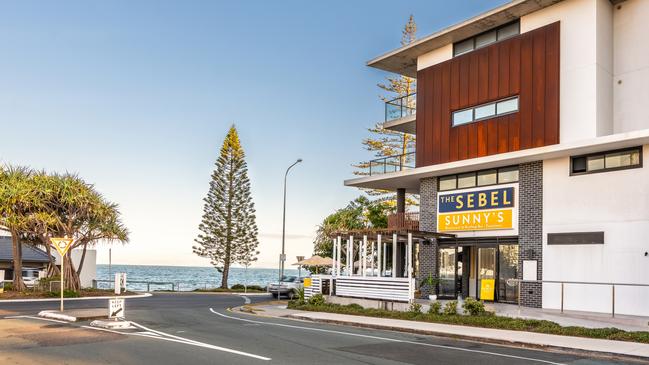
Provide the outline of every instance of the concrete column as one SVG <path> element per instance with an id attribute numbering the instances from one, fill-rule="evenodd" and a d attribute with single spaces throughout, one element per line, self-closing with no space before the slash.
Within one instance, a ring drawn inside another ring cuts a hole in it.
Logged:
<path id="1" fill-rule="evenodd" d="M 359 265 L 362 271 L 361 276 L 365 277 L 366 275 L 366 270 L 367 244 L 367 237 L 365 234 L 363 237 L 361 255 L 360 265 Z"/>
<path id="2" fill-rule="evenodd" d="M 405 212 L 406 202 L 406 192 L 405 188 L 398 188 L 396 192 L 396 200 L 397 198 L 396 211 L 398 213 L 403 213 Z"/>

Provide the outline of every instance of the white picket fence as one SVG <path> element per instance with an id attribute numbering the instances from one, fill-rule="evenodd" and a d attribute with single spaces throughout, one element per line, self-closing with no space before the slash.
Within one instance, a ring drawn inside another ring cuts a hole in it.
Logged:
<path id="1" fill-rule="evenodd" d="M 415 284 L 414 279 L 404 278 L 376 277 L 348 276 L 340 276 L 336 278 L 335 290 L 336 296 L 396 301 L 408 302 L 414 298 L 414 288 Z"/>

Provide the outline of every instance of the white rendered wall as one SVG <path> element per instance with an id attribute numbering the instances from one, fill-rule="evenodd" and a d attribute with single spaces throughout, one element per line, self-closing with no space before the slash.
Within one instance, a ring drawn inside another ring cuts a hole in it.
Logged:
<path id="1" fill-rule="evenodd" d="M 613 11 L 614 43 L 614 116 L 615 132 L 618 133 L 649 128 L 649 120 L 646 109 L 649 98 L 649 42 L 647 38 L 649 34 L 649 1 L 643 0 L 628 0 L 615 7 Z"/>
<path id="2" fill-rule="evenodd" d="M 644 255 L 649 249 L 649 167 L 575 176 L 569 176 L 569 157 L 544 161 L 543 182 L 543 280 L 634 283 L 649 284 L 649 257 Z M 611 286 L 591 286 L 569 285 L 564 288 L 564 309 L 572 310 L 611 312 Z M 616 313 L 649 316 L 649 288 L 616 287 Z M 547 234 L 565 232 L 588 232 L 605 231 L 604 245 L 547 245 Z M 543 284 L 543 308 L 560 308 L 560 286 L 556 284 Z M 644 145 L 643 161 L 649 161 L 649 145 Z"/>
<path id="3" fill-rule="evenodd" d="M 441 63 L 452 58 L 453 56 L 453 44 L 448 44 L 427 53 L 418 57 L 417 62 L 417 69 L 418 71 L 425 68 Z"/>
<path id="4" fill-rule="evenodd" d="M 520 19 L 521 33 L 527 32 L 560 20 L 560 139 L 562 143 L 596 137 L 613 133 L 612 78 L 613 62 L 612 55 L 613 39 L 612 35 L 613 21 L 612 6 L 608 0 L 567 0 L 524 16 Z"/>
<path id="5" fill-rule="evenodd" d="M 82 288 L 92 287 L 92 280 L 96 279 L 96 249 L 87 249 L 83 267 L 80 276 L 80 283 Z M 81 259 L 82 253 L 82 249 L 75 249 L 71 251 L 71 257 L 72 261 L 76 268 L 78 268 Z M 60 266 L 61 263 L 60 256 L 56 253 L 54 253 L 55 259 L 55 263 Z"/>

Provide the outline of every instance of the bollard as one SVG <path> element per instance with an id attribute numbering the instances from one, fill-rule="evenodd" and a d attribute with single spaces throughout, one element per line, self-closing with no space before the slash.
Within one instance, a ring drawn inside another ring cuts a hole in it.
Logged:
<path id="1" fill-rule="evenodd" d="M 612 285 L 612 316 L 614 319 L 615 315 L 615 285 Z"/>
<path id="2" fill-rule="evenodd" d="M 561 283 L 561 313 L 563 313 L 563 283 Z"/>

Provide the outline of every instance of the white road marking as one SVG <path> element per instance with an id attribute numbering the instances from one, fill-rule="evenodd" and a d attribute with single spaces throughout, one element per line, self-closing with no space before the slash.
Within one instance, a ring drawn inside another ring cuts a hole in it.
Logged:
<path id="1" fill-rule="evenodd" d="M 389 338 L 370 335 L 366 335 L 340 331 L 308 327 L 278 323 L 258 321 L 230 316 L 220 313 L 211 308 L 210 309 L 211 312 L 225 318 L 252 323 L 291 328 L 320 332 L 372 339 L 393 342 L 410 344 L 431 347 L 440 348 L 459 351 L 476 353 L 495 356 L 522 360 L 557 365 L 563 365 L 565 364 L 545 360 L 520 356 L 499 353 L 487 351 L 470 349 L 445 345 L 441 345 Z"/>
<path id="2" fill-rule="evenodd" d="M 26 315 L 18 315 L 14 316 L 7 316 L 3 318 L 8 319 L 16 319 L 25 318 L 34 319 L 52 322 L 59 323 L 67 324 L 70 322 L 53 319 L 38 317 Z"/>
<path id="3" fill-rule="evenodd" d="M 241 296 L 244 300 L 244 304 L 250 304 L 251 302 L 250 298 L 246 296 L 242 295 Z"/>
<path id="4" fill-rule="evenodd" d="M 150 329 L 134 322 L 130 322 L 135 326 L 146 331 L 138 332 L 123 332 L 107 329 L 88 326 L 87 325 L 79 326 L 82 328 L 99 331 L 107 332 L 124 335 L 146 337 L 161 340 L 180 343 L 194 346 L 201 347 L 234 354 L 253 358 L 266 361 L 272 360 L 270 358 L 231 349 L 200 342 L 185 338 Z M 67 322 L 32 316 L 12 316 L 12 318 L 26 318 L 67 324 L 70 324 Z"/>

